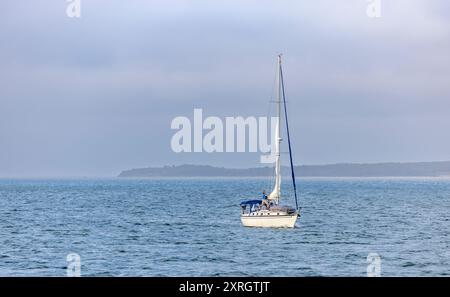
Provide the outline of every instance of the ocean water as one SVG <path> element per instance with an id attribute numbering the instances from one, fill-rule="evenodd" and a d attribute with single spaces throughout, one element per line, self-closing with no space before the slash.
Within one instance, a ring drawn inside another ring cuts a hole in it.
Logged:
<path id="1" fill-rule="evenodd" d="M 0 180 L 0 276 L 65 276 L 67 266 L 66 255 L 75 252 L 81 257 L 81 276 L 365 276 L 367 272 L 367 255 L 375 252 L 381 257 L 381 276 L 441 276 L 450 275 L 450 179 L 441 178 L 431 179 L 298 179 L 298 186 L 302 215 L 294 229 L 263 229 L 241 227 L 239 201 L 259 197 L 261 190 L 271 188 L 267 179 L 212 179 L 160 179 Z M 285 187 L 284 196 L 292 195 L 290 187 Z M 293 205 L 292 199 L 286 199 Z"/>

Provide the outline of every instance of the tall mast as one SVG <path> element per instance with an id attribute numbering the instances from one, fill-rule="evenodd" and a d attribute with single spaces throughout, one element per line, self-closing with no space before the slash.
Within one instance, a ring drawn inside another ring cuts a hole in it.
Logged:
<path id="1" fill-rule="evenodd" d="M 277 118 L 275 137 L 275 183 L 274 188 L 268 198 L 275 200 L 278 205 L 280 197 L 281 175 L 280 149 L 281 135 L 280 130 L 281 132 L 281 55 L 278 55 L 277 60 L 277 69 L 276 90 Z"/>

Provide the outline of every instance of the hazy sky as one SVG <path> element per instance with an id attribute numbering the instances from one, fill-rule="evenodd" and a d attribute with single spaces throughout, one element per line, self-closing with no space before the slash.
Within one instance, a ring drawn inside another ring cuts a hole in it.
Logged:
<path id="1" fill-rule="evenodd" d="M 193 117 L 193 108 L 203 108 L 205 116 L 266 116 L 272 96 L 276 54 L 282 51 L 291 123 L 295 164 L 350 162 L 414 161 L 450 160 L 450 1 L 382 0 L 381 18 L 370 18 L 366 16 L 367 0 L 275 1 L 256 0 L 216 1 L 129 1 L 82 0 L 81 19 L 66 17 L 66 0 L 30 1 L 3 0 L 0 6 L 0 177 L 117 175 L 122 169 L 169 164 L 197 163 L 235 167 L 258 166 L 259 154 L 241 153 L 172 153 L 170 121 L 177 116 Z"/>

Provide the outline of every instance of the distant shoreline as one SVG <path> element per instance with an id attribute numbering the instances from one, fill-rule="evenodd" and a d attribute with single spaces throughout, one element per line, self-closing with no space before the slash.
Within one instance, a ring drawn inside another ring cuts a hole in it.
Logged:
<path id="1" fill-rule="evenodd" d="M 393 163 L 395 162 L 360 164 L 362 163 L 346 163 L 322 165 L 301 165 L 295 166 L 296 177 L 450 177 L 450 161 L 438 161 L 436 162 L 425 162 Z M 124 178 L 167 177 L 269 177 L 273 175 L 273 168 L 268 166 L 264 167 L 247 168 L 241 169 L 233 168 L 217 167 L 206 165 L 179 165 L 171 166 L 138 168 L 122 171 L 117 177 Z M 282 167 L 282 173 L 286 176 L 290 175 L 289 167 Z"/>

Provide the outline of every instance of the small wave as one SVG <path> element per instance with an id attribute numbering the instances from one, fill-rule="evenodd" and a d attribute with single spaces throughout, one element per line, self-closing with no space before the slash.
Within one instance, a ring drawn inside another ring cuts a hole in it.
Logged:
<path id="1" fill-rule="evenodd" d="M 402 267 L 411 267 L 416 266 L 416 263 L 410 262 L 409 261 L 404 263 L 403 262 Z"/>

